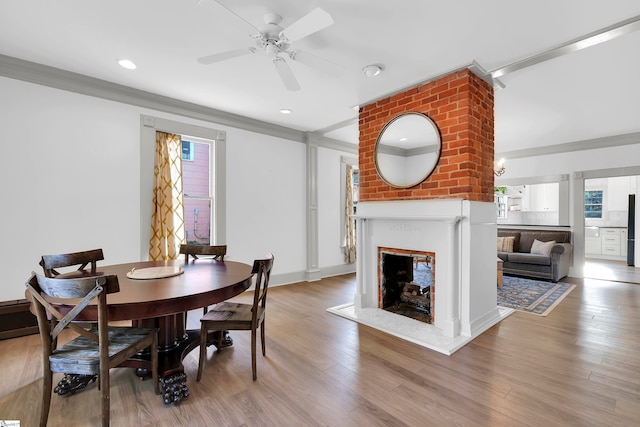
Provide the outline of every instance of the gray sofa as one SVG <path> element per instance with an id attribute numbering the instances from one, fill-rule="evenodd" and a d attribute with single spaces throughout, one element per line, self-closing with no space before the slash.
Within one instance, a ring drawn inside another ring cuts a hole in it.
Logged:
<path id="1" fill-rule="evenodd" d="M 556 282 L 568 275 L 569 269 L 572 263 L 571 231 L 566 230 L 537 230 L 505 228 L 498 228 L 498 237 L 512 237 L 508 245 L 514 244 L 512 252 L 500 244 L 507 241 L 499 240 L 499 248 L 508 250 L 498 250 L 497 256 L 503 260 L 503 273 L 521 276 L 546 279 Z M 537 253 L 530 253 L 535 240 L 545 242 L 556 241 L 555 245 L 551 246 L 548 256 Z"/>

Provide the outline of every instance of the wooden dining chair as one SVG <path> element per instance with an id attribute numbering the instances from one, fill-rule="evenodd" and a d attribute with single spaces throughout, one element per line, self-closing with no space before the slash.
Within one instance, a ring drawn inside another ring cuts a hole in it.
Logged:
<path id="1" fill-rule="evenodd" d="M 227 245 L 215 245 L 211 246 L 205 245 L 181 244 L 180 247 L 179 253 L 185 255 L 185 263 L 189 263 L 189 257 L 191 257 L 195 260 L 206 257 L 214 261 L 223 261 L 227 251 Z M 203 308 L 203 314 L 206 314 L 208 310 L 208 305 Z M 185 328 L 187 321 L 187 313 L 185 313 Z"/>
<path id="2" fill-rule="evenodd" d="M 204 245 L 181 244 L 179 253 L 185 255 L 185 263 L 189 262 L 190 255 L 194 260 L 200 257 L 211 257 L 211 259 L 218 261 L 222 261 L 227 251 L 227 245 L 216 245 L 212 246 Z"/>
<path id="3" fill-rule="evenodd" d="M 272 254 L 268 253 L 266 259 L 259 259 L 254 261 L 252 273 L 256 278 L 253 299 L 253 304 L 246 304 L 227 302 L 223 302 L 215 305 L 201 318 L 200 354 L 198 367 L 197 382 L 201 379 L 204 362 L 206 355 L 207 333 L 211 330 L 219 331 L 234 330 L 251 330 L 251 351 L 253 380 L 257 380 L 256 353 L 257 329 L 260 328 L 262 353 L 265 357 L 265 324 L 266 300 L 269 281 L 274 259 Z M 221 349 L 222 333 L 218 342 L 218 353 Z"/>
<path id="4" fill-rule="evenodd" d="M 78 265 L 78 271 L 83 271 L 89 264 L 91 267 L 91 273 L 94 275 L 97 267 L 97 261 L 103 261 L 104 257 L 102 249 L 96 249 L 72 253 L 49 255 L 43 255 L 41 259 L 40 264 L 44 271 L 45 276 L 50 277 L 54 277 L 60 274 L 56 269 Z"/>
<path id="5" fill-rule="evenodd" d="M 156 328 L 108 327 L 108 313 L 107 294 L 119 292 L 118 276 L 113 275 L 76 278 L 50 278 L 33 273 L 26 285 L 26 297 L 31 301 L 33 309 L 37 317 L 42 346 L 44 379 L 43 384 L 40 426 L 46 427 L 51 401 L 53 372 L 69 374 L 99 375 L 99 387 L 102 397 L 101 402 L 102 426 L 108 426 L 110 418 L 110 392 L 109 369 L 123 363 L 142 350 L 149 347 L 151 360 L 151 370 L 156 394 L 160 394 L 158 375 L 158 333 Z M 97 328 L 85 329 L 73 322 L 79 313 L 97 299 Z M 76 334 L 75 338 L 59 347 L 55 344 L 58 336 L 64 329 L 70 329 Z M 53 328 L 46 313 L 57 319 L 57 324 Z M 57 298 L 55 305 L 50 302 L 51 298 Z"/>
<path id="6" fill-rule="evenodd" d="M 97 262 L 104 260 L 103 250 L 101 248 L 91 250 L 69 253 L 46 255 L 41 256 L 40 265 L 43 269 L 45 277 L 55 277 L 60 275 L 62 271 L 60 272 L 55 269 L 78 266 L 77 271 L 85 271 L 85 268 L 90 265 L 89 273 L 96 276 Z M 54 316 L 51 320 L 51 327 L 52 329 L 56 326 L 57 320 Z M 54 339 L 53 346 L 58 345 Z"/>

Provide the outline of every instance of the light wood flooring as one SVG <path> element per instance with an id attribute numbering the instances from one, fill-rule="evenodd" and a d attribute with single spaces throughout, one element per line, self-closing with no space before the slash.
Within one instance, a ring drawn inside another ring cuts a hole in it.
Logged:
<path id="1" fill-rule="evenodd" d="M 596 259 L 585 259 L 584 276 L 588 278 L 595 279 L 614 281 L 633 283 L 640 284 L 640 268 L 633 266 L 628 266 L 626 261 L 619 261 Z"/>
<path id="2" fill-rule="evenodd" d="M 202 382 L 196 383 L 197 350 L 184 359 L 191 396 L 179 405 L 165 406 L 148 381 L 140 381 L 127 369 L 112 369 L 111 414 L 112 426 L 543 426 L 640 426 L 640 286 L 599 280 L 571 280 L 579 285 L 546 317 L 516 312 L 449 357 L 326 312 L 325 308 L 351 301 L 355 290 L 355 275 L 347 275 L 312 282 L 270 288 L 267 319 L 267 357 L 258 356 L 258 380 L 252 383 L 248 333 L 234 332 L 235 345 L 219 354 L 209 348 Z M 20 419 L 22 427 L 36 426 L 40 408 L 41 388 L 40 345 L 38 335 L 0 341 L 0 419 Z M 49 426 L 85 426 L 99 424 L 99 392 L 94 384 L 84 391 L 70 397 L 53 396 Z M 200 312 L 193 311 L 192 326 L 197 325 Z"/>

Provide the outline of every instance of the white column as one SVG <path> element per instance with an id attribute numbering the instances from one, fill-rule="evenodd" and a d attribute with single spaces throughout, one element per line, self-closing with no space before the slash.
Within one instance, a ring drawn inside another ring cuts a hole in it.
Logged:
<path id="1" fill-rule="evenodd" d="M 444 322 L 437 322 L 440 324 L 443 334 L 450 337 L 455 337 L 460 335 L 460 279 L 459 275 L 460 251 L 460 247 L 457 230 L 457 225 L 462 217 L 456 217 L 446 221 L 450 244 L 449 244 L 447 257 L 449 262 L 448 267 L 448 273 L 450 285 L 448 291 L 447 312 Z M 436 299 L 440 291 L 436 287 Z"/>
<path id="2" fill-rule="evenodd" d="M 367 220 L 364 218 L 356 218 L 356 252 L 357 256 L 356 263 L 356 277 L 357 281 L 356 286 L 356 293 L 354 297 L 354 308 L 359 309 L 366 307 L 367 287 L 368 276 L 367 273 L 368 246 L 366 240 L 368 235 L 367 230 Z"/>
<path id="3" fill-rule="evenodd" d="M 307 226 L 307 259 L 306 280 L 311 281 L 320 280 L 319 258 L 318 221 L 318 145 L 309 140 L 308 134 L 304 134 L 307 144 Z"/>

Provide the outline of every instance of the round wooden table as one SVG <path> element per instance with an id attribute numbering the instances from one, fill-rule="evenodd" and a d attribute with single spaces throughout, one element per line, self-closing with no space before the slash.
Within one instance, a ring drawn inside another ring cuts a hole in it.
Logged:
<path id="1" fill-rule="evenodd" d="M 164 392 L 165 403 L 176 402 L 189 395 L 182 360 L 188 353 L 199 345 L 200 330 L 185 330 L 185 313 L 190 310 L 197 309 L 223 301 L 240 294 L 252 285 L 252 265 L 230 261 L 214 261 L 207 259 L 199 259 L 185 264 L 183 260 L 138 262 L 98 267 L 96 273 L 85 272 L 81 275 L 117 275 L 120 287 L 120 292 L 108 295 L 109 322 L 131 320 L 132 326 L 159 328 L 159 374 Z M 154 279 L 132 279 L 126 275 L 134 269 L 139 271 L 146 268 L 167 266 L 181 267 L 185 273 L 169 277 Z M 146 361 L 143 354 L 139 361 L 129 362 L 122 366 L 136 366 L 138 375 L 147 377 L 148 373 Z M 78 316 L 77 320 L 95 321 L 97 317 L 97 308 L 89 306 Z M 78 277 L 78 271 L 57 277 Z M 210 342 L 217 342 L 212 335 Z M 228 338 L 227 345 L 231 345 L 232 341 Z"/>

